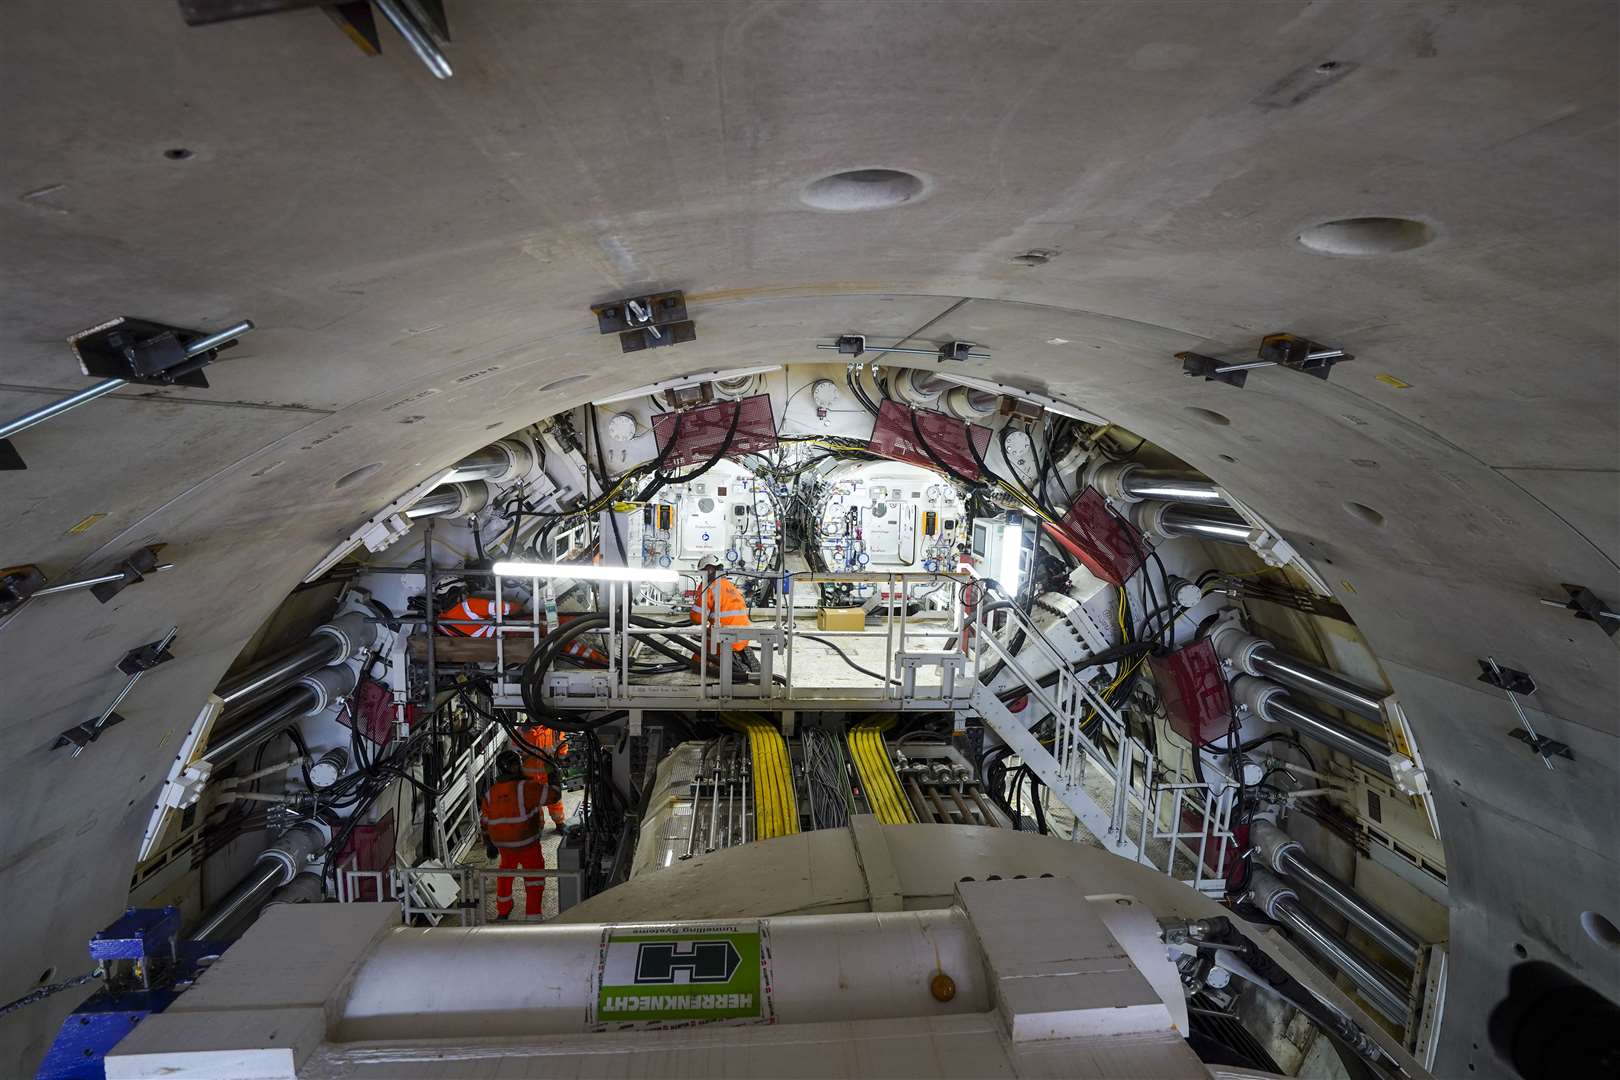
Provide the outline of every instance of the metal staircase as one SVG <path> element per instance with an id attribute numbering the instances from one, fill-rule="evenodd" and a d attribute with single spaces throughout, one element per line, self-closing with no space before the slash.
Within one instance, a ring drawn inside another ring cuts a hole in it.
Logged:
<path id="1" fill-rule="evenodd" d="M 1152 866 L 1202 892 L 1224 892 L 1227 862 L 1235 855 L 1230 824 L 1237 797 L 1237 785 L 1223 781 L 1205 783 L 1160 779 L 1163 764 L 1147 746 L 1132 736 L 1124 720 L 1050 644 L 1026 613 L 1007 605 L 976 615 L 973 638 L 976 648 L 971 707 L 1043 782 L 1050 793 L 1107 851 Z M 1052 665 L 1057 681 L 1045 688 L 1001 641 L 1008 624 L 1024 633 L 1025 649 L 1038 649 Z M 1030 702 L 1020 713 L 1013 713 L 978 676 L 988 661 L 1001 663 Z M 1031 729 L 1031 723 L 1051 720 L 1052 739 L 1042 742 Z"/>

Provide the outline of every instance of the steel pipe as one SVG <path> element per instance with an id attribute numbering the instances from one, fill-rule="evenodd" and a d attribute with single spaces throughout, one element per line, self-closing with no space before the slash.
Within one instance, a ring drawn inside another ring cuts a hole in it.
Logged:
<path id="1" fill-rule="evenodd" d="M 1211 640 L 1219 655 L 1244 674 L 1267 678 L 1318 700 L 1372 720 L 1383 720 L 1382 702 L 1387 693 L 1352 681 L 1336 673 L 1308 663 L 1278 650 L 1272 643 L 1244 632 L 1236 625 L 1229 623 L 1212 631 Z"/>
<path id="2" fill-rule="evenodd" d="M 1393 776 L 1390 744 L 1315 711 L 1292 698 L 1282 686 L 1248 675 L 1239 675 L 1231 681 L 1232 699 L 1265 721 L 1285 725 L 1347 755 L 1383 776 Z"/>
<path id="3" fill-rule="evenodd" d="M 462 927 L 441 926 L 428 931 L 403 926 L 385 933 L 356 967 L 345 998 L 335 1004 L 335 1041 L 516 1037 L 531 1038 L 580 1033 L 593 1000 L 588 978 L 511 979 L 503 971 L 593 971 L 601 948 L 602 924 L 551 924 Z M 853 913 L 774 917 L 769 921 L 774 1011 L 782 1024 L 975 1014 L 993 1007 L 983 954 L 968 917 L 958 908 L 887 913 Z M 942 1002 L 930 993 L 931 979 L 942 971 L 954 981 L 954 997 Z"/>
<path id="4" fill-rule="evenodd" d="M 1382 1014 L 1398 1025 L 1404 1026 L 1408 1021 L 1409 989 L 1353 947 L 1301 904 L 1295 891 L 1264 870 L 1255 870 L 1251 876 L 1251 899 L 1265 913 L 1288 928 L 1293 936 L 1309 950 L 1329 963 L 1353 982 L 1368 1001 Z"/>
<path id="5" fill-rule="evenodd" d="M 1423 942 L 1396 919 L 1369 903 L 1349 886 L 1331 874 L 1306 855 L 1302 844 L 1268 822 L 1259 819 L 1251 825 L 1250 838 L 1264 864 L 1291 881 L 1301 885 L 1349 921 L 1408 968 L 1416 968 L 1423 948 Z"/>

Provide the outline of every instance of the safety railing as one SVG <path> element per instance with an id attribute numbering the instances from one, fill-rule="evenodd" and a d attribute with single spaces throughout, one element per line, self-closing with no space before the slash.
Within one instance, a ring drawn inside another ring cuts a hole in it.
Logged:
<path id="1" fill-rule="evenodd" d="M 430 862 L 422 865 L 381 870 L 341 869 L 337 876 L 337 899 L 340 903 L 398 901 L 404 922 L 409 925 L 419 918 L 434 925 L 453 918 L 462 926 L 485 925 L 491 880 L 503 878 L 547 879 L 578 878 L 580 871 L 554 868 L 509 869 Z M 540 921 L 515 907 L 511 921 Z M 521 886 L 514 880 L 512 894 L 515 901 Z"/>
<path id="2" fill-rule="evenodd" d="M 479 838 L 481 831 L 479 800 L 482 783 L 487 773 L 493 769 L 496 757 L 509 741 L 505 729 L 495 724 L 488 724 L 476 733 L 467 749 L 446 767 L 446 773 L 451 779 L 438 803 L 434 819 L 436 850 L 446 854 L 451 861 L 459 861 Z"/>
<path id="3" fill-rule="evenodd" d="M 699 619 L 687 624 L 640 625 L 638 620 L 658 612 L 636 609 L 634 583 L 602 583 L 600 609 L 605 615 L 606 668 L 549 673 L 542 689 L 549 703 L 557 708 L 594 709 L 610 707 L 791 707 L 796 703 L 825 707 L 828 699 L 886 709 L 949 708 L 964 701 L 969 691 L 964 677 L 968 660 L 961 650 L 963 619 L 960 592 L 971 579 L 960 573 L 909 573 L 896 571 L 784 575 L 772 607 L 750 611 L 751 625 L 725 625 L 709 605 L 698 603 Z M 883 586 L 886 596 L 870 614 L 881 621 L 881 627 L 811 633 L 798 627 L 799 619 L 809 613 L 794 597 L 794 584 L 860 583 Z M 799 638 L 824 634 L 836 643 L 882 638 L 881 672 L 869 671 L 874 686 L 820 685 L 805 677 Z M 651 649 L 652 638 L 685 640 L 693 656 L 693 670 L 650 680 L 637 677 L 632 664 Z M 913 617 L 908 599 L 916 588 L 950 588 L 951 596 L 938 621 Z M 757 644 L 757 671 L 743 671 L 734 642 Z M 924 642 L 939 642 L 933 650 L 913 651 Z M 515 700 L 515 687 L 506 687 L 506 699 Z M 938 681 L 925 677 L 937 669 Z"/>
<path id="4" fill-rule="evenodd" d="M 976 711 L 1043 781 L 1050 791 L 1103 846 L 1125 857 L 1147 864 L 1204 892 L 1224 891 L 1227 864 L 1235 842 L 1230 826 L 1237 793 L 1236 785 L 1163 778 L 1164 766 L 1151 749 L 1131 735 L 1127 724 L 1089 681 L 1051 643 L 1025 612 L 1010 604 L 979 604 L 971 634 Z M 1009 677 L 1000 694 L 1011 690 L 1028 697 L 1021 714 L 1012 713 L 984 680 L 993 674 L 998 683 L 1004 671 Z M 1049 718 L 1052 736 L 1043 743 L 1031 730 Z M 1024 644 L 1016 655 L 1003 639 L 1022 631 Z M 1042 677 L 1031 674 L 1032 665 L 1050 668 Z"/>

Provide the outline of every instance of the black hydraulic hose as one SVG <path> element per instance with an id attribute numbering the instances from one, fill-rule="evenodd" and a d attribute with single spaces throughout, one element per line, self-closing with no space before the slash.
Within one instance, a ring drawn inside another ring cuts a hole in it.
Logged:
<path id="1" fill-rule="evenodd" d="M 885 679 L 883 675 L 862 666 L 853 661 L 841 648 L 829 639 L 816 635 L 805 633 L 795 635 L 823 645 L 833 650 L 848 666 L 861 673 L 881 681 Z M 891 677 L 888 681 L 893 684 L 899 681 Z"/>

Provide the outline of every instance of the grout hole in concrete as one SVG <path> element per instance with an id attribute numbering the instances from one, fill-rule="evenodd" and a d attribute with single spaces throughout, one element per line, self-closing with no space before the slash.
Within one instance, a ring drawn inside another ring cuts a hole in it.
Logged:
<path id="1" fill-rule="evenodd" d="M 1026 266 L 1040 266 L 1049 262 L 1056 255 L 1052 250 L 1036 249 L 1015 256 L 1010 260 L 1015 263 Z"/>
<path id="2" fill-rule="evenodd" d="M 177 161 L 189 159 L 194 156 L 194 152 L 188 148 L 180 147 L 165 149 L 162 154 L 166 159 Z"/>
<path id="3" fill-rule="evenodd" d="M 1579 918 L 1582 929 L 1593 942 L 1612 951 L 1620 952 L 1620 928 L 1612 921 L 1602 914 L 1594 910 L 1582 912 Z"/>
<path id="4" fill-rule="evenodd" d="M 1196 417 L 1210 423 L 1221 426 L 1229 426 L 1231 422 L 1230 418 L 1216 411 L 1194 406 L 1187 406 L 1187 411 Z"/>
<path id="5" fill-rule="evenodd" d="M 891 208 L 915 200 L 925 193 L 927 185 L 921 177 L 905 171 L 883 168 L 868 168 L 840 172 L 815 180 L 806 186 L 800 196 L 802 201 L 813 208 L 836 212 L 859 212 Z"/>
<path id="6" fill-rule="evenodd" d="M 1229 463 L 1236 463 L 1237 459 L 1234 457 L 1224 453 L 1216 455 L 1222 460 Z"/>
<path id="7" fill-rule="evenodd" d="M 1513 946 L 1513 951 L 1516 956 L 1522 959 L 1528 956 L 1527 948 L 1521 943 L 1515 943 Z"/>
<path id="8" fill-rule="evenodd" d="M 1406 218 L 1373 216 L 1332 220 L 1304 229 L 1297 237 L 1299 243 L 1308 249 L 1322 254 L 1346 256 L 1382 255 L 1411 250 L 1429 243 L 1435 237 L 1432 228 L 1424 222 Z"/>
<path id="9" fill-rule="evenodd" d="M 383 462 L 373 462 L 353 470 L 339 477 L 333 484 L 334 489 L 340 490 L 367 479 L 383 468 Z"/>
<path id="10" fill-rule="evenodd" d="M 1351 500 L 1346 500 L 1342 505 L 1350 515 L 1367 524 L 1377 527 L 1382 527 L 1385 522 L 1384 516 L 1378 511 L 1364 504 Z"/>
<path id="11" fill-rule="evenodd" d="M 53 966 L 45 969 L 39 976 L 36 981 L 37 984 L 42 985 L 50 982 L 56 972 L 56 968 Z"/>

